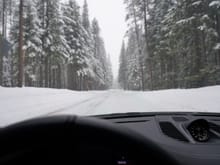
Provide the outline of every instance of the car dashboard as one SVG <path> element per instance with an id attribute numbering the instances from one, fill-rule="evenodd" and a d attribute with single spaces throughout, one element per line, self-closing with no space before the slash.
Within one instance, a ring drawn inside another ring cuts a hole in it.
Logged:
<path id="1" fill-rule="evenodd" d="M 100 118 L 105 119 L 111 122 L 128 128 L 133 130 L 147 138 L 152 140 L 160 146 L 176 159 L 180 164 L 195 165 L 193 164 L 206 165 L 210 164 L 215 165 L 220 164 L 220 116 L 217 114 L 188 113 L 157 113 L 159 114 L 133 115 L 119 115 L 108 117 L 110 116 L 100 116 Z"/>
<path id="2" fill-rule="evenodd" d="M 70 162 L 75 162 L 75 164 L 86 165 L 92 164 L 97 165 L 129 165 L 160 164 L 161 157 L 160 153 L 166 153 L 165 157 L 169 157 L 180 165 L 192 165 L 196 164 L 203 165 L 220 165 L 220 114 L 190 113 L 130 113 L 128 114 L 117 114 L 97 116 L 79 118 L 72 116 L 67 116 L 36 120 L 32 120 L 0 130 L 0 141 L 1 145 L 0 156 L 0 164 L 6 165 L 19 164 L 70 164 Z M 111 128 L 116 129 L 125 130 L 127 136 L 133 132 L 135 139 L 141 137 L 141 141 L 147 142 L 149 148 L 144 148 L 134 145 L 140 143 L 133 143 L 119 134 L 112 134 Z M 151 152 L 152 147 L 150 143 L 155 144 L 161 148 L 163 152 L 158 151 Z M 108 129 L 107 133 L 103 127 Z M 101 126 L 107 124 L 106 127 Z"/>

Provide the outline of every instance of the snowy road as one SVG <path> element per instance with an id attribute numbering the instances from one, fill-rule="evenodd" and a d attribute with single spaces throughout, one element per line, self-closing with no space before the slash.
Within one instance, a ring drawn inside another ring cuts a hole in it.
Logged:
<path id="1" fill-rule="evenodd" d="M 131 92 L 118 90 L 83 92 L 78 92 L 66 90 L 45 89 L 31 88 L 25 88 L 21 89 L 15 88 L 4 88 L 0 87 L 0 126 L 2 126 L 19 121 L 30 118 L 42 116 L 47 116 L 65 114 L 92 115 L 112 113 L 135 112 L 170 111 L 196 111 L 205 112 L 209 111 L 214 112 L 220 112 L 220 86 L 216 86 L 214 87 L 210 87 L 197 89 L 183 90 L 178 89 L 176 90 L 168 90 L 149 92 Z"/>

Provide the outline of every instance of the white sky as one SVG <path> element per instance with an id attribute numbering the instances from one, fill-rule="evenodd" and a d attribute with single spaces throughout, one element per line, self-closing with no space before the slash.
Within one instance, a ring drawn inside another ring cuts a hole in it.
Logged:
<path id="1" fill-rule="evenodd" d="M 119 56 L 122 42 L 124 35 L 126 31 L 125 12 L 125 7 L 123 3 L 123 0 L 87 0 L 88 5 L 89 7 L 89 11 L 90 19 L 96 17 L 99 22 L 99 23 L 101 30 L 101 34 L 104 39 L 107 53 L 110 54 L 111 58 L 114 76 L 116 78 L 118 74 L 119 62 Z M 80 6 L 82 6 L 84 2 L 84 0 L 77 0 L 78 3 L 79 1 Z"/>

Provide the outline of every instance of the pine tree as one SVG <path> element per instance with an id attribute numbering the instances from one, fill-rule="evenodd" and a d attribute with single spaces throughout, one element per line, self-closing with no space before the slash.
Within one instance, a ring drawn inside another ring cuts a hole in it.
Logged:
<path id="1" fill-rule="evenodd" d="M 24 21 L 23 14 L 23 9 L 24 5 L 23 0 L 20 0 L 19 11 L 19 28 L 18 45 L 18 57 L 19 55 L 18 60 L 19 58 L 18 63 L 18 87 L 23 87 L 24 83 L 23 85 L 24 77 L 24 59 L 23 42 L 23 32 L 24 30 L 23 25 Z"/>
<path id="2" fill-rule="evenodd" d="M 13 0 L 2 0 L 0 3 L 0 17 L 1 15 L 0 22 L 0 58 L 0 85 L 4 85 L 3 86 L 7 84 L 7 86 L 11 86 L 8 84 L 11 84 L 8 80 L 11 79 L 10 75 L 9 73 L 5 73 L 4 70 L 5 70 L 4 67 L 6 67 L 10 70 L 11 69 L 10 66 L 9 62 L 11 58 L 9 57 L 11 56 L 5 56 L 7 55 L 3 54 L 3 42 L 8 42 L 8 35 L 7 35 L 9 30 L 9 26 L 7 25 L 11 25 L 13 7 L 15 3 Z M 7 79 L 7 82 L 6 80 Z"/>
<path id="3" fill-rule="evenodd" d="M 40 60 L 40 56 L 42 48 L 41 34 L 39 28 L 40 30 L 40 21 L 39 21 L 36 9 L 36 3 L 33 1 L 28 1 L 26 4 L 25 16 L 24 21 L 24 42 L 25 62 L 25 85 L 28 86 L 38 86 L 37 81 L 38 83 L 39 76 L 38 71 L 39 73 L 39 68 L 38 61 Z"/>
<path id="4" fill-rule="evenodd" d="M 126 52 L 125 45 L 124 40 L 121 48 L 120 58 L 119 62 L 120 60 L 119 73 L 118 80 L 121 87 L 126 90 L 127 88 L 127 64 L 128 66 L 127 61 Z"/>
<path id="5" fill-rule="evenodd" d="M 150 89 L 179 88 L 186 88 L 199 87 L 209 85 L 220 84 L 219 77 L 220 73 L 219 64 L 219 41 L 220 37 L 219 32 L 219 2 L 214 0 L 201 1 L 197 0 L 187 1 L 189 0 L 148 0 L 144 1 L 140 0 L 124 0 L 127 7 L 127 19 L 130 23 L 129 32 L 136 36 L 136 41 L 140 41 L 128 52 L 135 52 L 139 47 L 139 66 L 142 70 L 142 61 L 145 60 L 144 73 L 145 88 Z M 140 29 L 137 33 L 137 27 Z M 126 52 L 126 56 L 130 55 Z M 138 61 L 136 61 L 136 67 Z M 143 78 L 140 82 L 143 82 Z M 134 29 L 132 33 L 132 28 Z"/>
<path id="6" fill-rule="evenodd" d="M 82 17 L 82 24 L 84 28 L 84 29 L 88 31 L 90 27 L 89 14 L 87 0 L 84 0 L 83 10 Z"/>
<path id="7" fill-rule="evenodd" d="M 94 76 L 94 84 L 95 84 L 94 88 L 97 89 L 103 89 L 110 88 L 112 84 L 113 78 L 110 61 L 108 58 L 105 48 L 105 45 L 103 40 L 101 36 L 100 35 L 100 29 L 98 21 L 95 19 L 94 18 L 91 24 L 92 48 L 93 63 L 92 67 L 95 75 Z"/>
<path id="8" fill-rule="evenodd" d="M 126 52 L 127 60 L 127 72 L 128 70 L 127 79 L 127 85 L 129 90 L 141 90 L 141 76 L 140 69 L 139 54 L 138 50 L 136 37 L 134 31 L 132 32 L 130 32 L 128 40 L 127 48 Z"/>
<path id="9" fill-rule="evenodd" d="M 79 7 L 75 0 L 70 0 L 68 6 L 65 6 L 63 17 L 63 18 L 65 25 L 64 31 L 67 43 L 69 50 L 68 49 L 69 55 L 69 60 L 70 64 L 69 69 L 69 73 L 71 78 L 70 82 L 72 82 L 75 84 L 70 85 L 69 88 L 78 90 L 82 90 L 83 86 L 82 83 L 83 77 L 87 74 L 86 72 L 86 68 L 88 68 L 86 52 L 86 43 L 84 37 L 84 30 L 80 20 L 81 20 L 80 12 L 79 11 Z"/>
<path id="10" fill-rule="evenodd" d="M 113 77 L 112 67 L 110 55 L 108 55 L 107 58 L 106 67 L 107 65 L 107 71 L 106 76 L 107 74 L 106 79 L 106 83 L 107 89 L 110 89 L 112 87 L 113 83 L 114 75 Z"/>
<path id="11" fill-rule="evenodd" d="M 22 49 L 25 55 L 24 71 L 25 75 L 25 86 L 60 88 L 66 88 L 76 90 L 105 89 L 111 86 L 113 77 L 111 70 L 111 65 L 106 53 L 104 42 L 99 33 L 99 31 L 93 31 L 95 28 L 100 29 L 98 25 L 94 28 L 90 27 L 87 1 L 85 1 L 82 17 L 80 14 L 80 8 L 75 0 L 70 0 L 67 2 L 62 3 L 58 0 L 52 2 L 48 0 L 42 0 L 28 1 L 24 0 L 23 11 L 23 23 L 19 25 L 19 3 L 15 4 L 12 24 L 10 27 L 10 40 L 12 47 L 11 56 L 13 57 L 11 61 L 12 71 L 12 80 L 13 86 L 18 86 L 18 64 L 22 64 L 18 58 L 19 50 L 19 26 L 23 28 L 24 34 L 22 37 L 23 44 Z M 98 66 L 98 73 L 94 68 Z"/>

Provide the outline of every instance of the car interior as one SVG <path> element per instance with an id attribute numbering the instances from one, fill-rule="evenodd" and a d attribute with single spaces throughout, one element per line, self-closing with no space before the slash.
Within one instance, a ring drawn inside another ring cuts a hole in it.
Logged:
<path id="1" fill-rule="evenodd" d="M 103 164 L 112 165 L 125 165 L 154 164 L 196 164 L 205 165 L 210 164 L 215 165 L 219 164 L 220 158 L 220 145 L 216 145 L 220 143 L 220 123 L 219 114 L 193 113 L 134 113 L 107 115 L 102 115 L 89 117 L 69 116 L 56 116 L 33 119 L 8 126 L 1 129 L 0 134 L 0 165 L 21 164 L 77 164 L 86 165 L 90 164 L 99 165 Z"/>
<path id="2" fill-rule="evenodd" d="M 220 0 L 0 0 L 0 165 L 152 165 L 220 165 Z"/>

